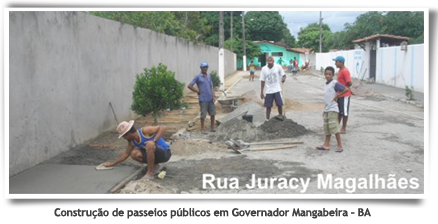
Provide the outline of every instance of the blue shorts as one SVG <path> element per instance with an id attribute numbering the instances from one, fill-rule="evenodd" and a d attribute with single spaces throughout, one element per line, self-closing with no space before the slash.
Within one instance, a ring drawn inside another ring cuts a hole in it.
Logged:
<path id="1" fill-rule="evenodd" d="M 275 92 L 277 93 L 267 94 L 266 93 L 265 99 L 264 106 L 268 108 L 271 108 L 273 105 L 273 101 L 275 100 L 277 107 L 283 106 L 283 104 L 282 97 L 280 92 Z"/>

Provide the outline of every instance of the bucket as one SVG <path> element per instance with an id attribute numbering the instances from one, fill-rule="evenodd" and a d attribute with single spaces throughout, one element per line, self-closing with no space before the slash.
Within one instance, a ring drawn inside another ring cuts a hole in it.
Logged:
<path id="1" fill-rule="evenodd" d="M 253 115 L 244 115 L 243 114 L 242 119 L 247 121 L 251 123 L 252 123 L 253 119 Z"/>

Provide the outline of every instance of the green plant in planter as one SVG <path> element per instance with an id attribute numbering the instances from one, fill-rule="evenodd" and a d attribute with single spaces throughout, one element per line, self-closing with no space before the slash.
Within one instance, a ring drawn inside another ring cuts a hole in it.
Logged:
<path id="1" fill-rule="evenodd" d="M 186 102 L 182 102 L 183 95 L 184 83 L 181 83 L 175 79 L 175 73 L 171 71 L 167 70 L 167 66 L 161 63 L 156 67 L 154 66 L 149 69 L 144 67 L 144 72 L 136 75 L 136 82 L 134 86 L 133 97 L 133 101 L 131 108 L 134 112 L 142 116 L 145 116 L 151 112 L 156 126 L 158 120 L 159 112 L 165 109 L 180 109 L 187 106 Z"/>

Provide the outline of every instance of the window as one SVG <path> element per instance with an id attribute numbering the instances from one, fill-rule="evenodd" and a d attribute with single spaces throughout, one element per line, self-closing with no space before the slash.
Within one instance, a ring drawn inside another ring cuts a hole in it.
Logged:
<path id="1" fill-rule="evenodd" d="M 274 56 L 283 57 L 283 52 L 272 52 L 271 55 Z"/>

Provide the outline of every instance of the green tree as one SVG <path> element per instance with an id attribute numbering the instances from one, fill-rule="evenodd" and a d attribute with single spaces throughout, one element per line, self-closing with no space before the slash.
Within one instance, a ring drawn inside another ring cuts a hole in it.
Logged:
<path id="1" fill-rule="evenodd" d="M 239 38 L 234 38 L 234 41 L 230 40 L 231 39 L 226 40 L 224 44 L 226 49 L 232 49 L 236 53 L 236 57 L 238 58 L 242 58 L 243 56 L 243 40 Z M 259 45 L 249 40 L 246 40 L 246 54 L 247 58 L 252 58 L 257 57 L 261 54 L 261 50 Z"/>
<path id="2" fill-rule="evenodd" d="M 278 42 L 280 44 L 291 48 L 296 47 L 298 46 L 297 42 L 294 36 L 292 35 L 291 34 L 289 29 L 287 28 L 283 30 L 283 39 Z"/>
<path id="3" fill-rule="evenodd" d="M 333 33 L 325 38 L 324 39 L 323 46 L 324 46 L 330 49 L 338 49 L 347 50 L 354 46 L 353 45 L 352 43 L 347 41 L 346 38 L 347 38 L 346 31 L 341 31 Z"/>
<path id="4" fill-rule="evenodd" d="M 170 108 L 171 109 L 180 109 L 185 104 L 181 100 L 183 96 L 184 83 L 181 83 L 175 79 L 175 73 L 167 70 L 167 66 L 160 63 L 157 68 L 154 66 L 150 69 L 144 67 L 144 72 L 136 75 L 136 82 L 134 86 L 133 97 L 133 101 L 131 108 L 134 112 L 142 116 L 145 116 L 151 112 L 154 119 L 154 123 L 157 124 L 157 119 L 160 111 Z"/>
<path id="5" fill-rule="evenodd" d="M 359 39 L 373 35 L 377 34 L 382 33 L 382 29 L 384 25 L 384 17 L 381 12 L 371 11 L 364 14 L 358 16 L 353 24 L 348 23 L 344 24 L 345 36 L 342 40 L 344 41 L 344 46 L 349 46 L 351 49 L 354 45 L 353 40 Z"/>
<path id="6" fill-rule="evenodd" d="M 288 30 L 287 26 L 284 22 L 281 16 L 278 11 L 250 11 L 245 14 L 245 27 L 246 39 L 257 41 L 265 40 L 277 42 L 287 38 L 285 38 L 285 30 Z"/>
<path id="7" fill-rule="evenodd" d="M 320 40 L 319 35 L 320 27 L 319 29 L 319 24 L 315 23 L 311 23 L 311 24 L 304 28 L 300 28 L 300 30 L 298 33 L 298 38 L 299 40 L 298 45 L 305 48 L 309 48 L 316 52 L 319 52 L 319 42 Z M 321 26 L 322 28 L 322 34 L 323 44 L 326 39 L 329 40 L 329 39 L 332 34 L 332 33 L 328 25 L 323 23 Z M 322 47 L 322 51 L 326 53 L 329 49 L 329 46 L 328 46 L 324 44 Z"/>
<path id="8" fill-rule="evenodd" d="M 200 14 L 202 18 L 206 20 L 208 25 L 212 28 L 207 35 L 205 43 L 209 45 L 219 47 L 219 11 L 201 11 Z M 223 23 L 224 29 L 224 39 L 226 40 L 230 38 L 231 34 L 231 14 L 233 14 L 233 38 L 237 37 L 242 38 L 242 11 L 224 11 Z"/>
<path id="9" fill-rule="evenodd" d="M 139 27 L 153 30 L 157 32 L 186 39 L 195 42 L 204 42 L 211 28 L 207 23 L 207 20 L 201 18 L 199 12 L 183 12 L 179 11 L 175 12 L 167 11 L 91 11 L 90 14 L 101 17 L 117 21 Z"/>
<path id="10" fill-rule="evenodd" d="M 344 32 L 342 33 L 342 38 L 337 38 L 337 39 L 341 46 L 349 46 L 351 49 L 354 45 L 351 41 L 358 39 L 377 34 L 388 34 L 410 37 L 409 43 L 411 44 L 424 43 L 424 12 L 414 11 L 395 11 L 385 12 L 371 11 L 357 17 L 353 24 L 347 23 L 344 26 Z"/>
<path id="11" fill-rule="evenodd" d="M 389 11 L 384 17 L 384 24 L 382 28 L 382 33 L 410 37 L 410 43 L 419 43 L 417 42 L 423 43 L 424 39 L 424 12 L 412 11 Z"/>

